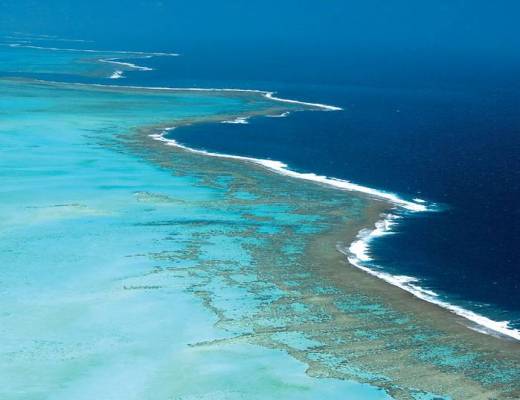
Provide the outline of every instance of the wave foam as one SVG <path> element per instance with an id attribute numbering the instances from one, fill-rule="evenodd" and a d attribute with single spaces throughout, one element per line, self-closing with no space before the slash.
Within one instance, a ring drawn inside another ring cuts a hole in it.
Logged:
<path id="1" fill-rule="evenodd" d="M 88 49 L 66 48 L 62 48 L 41 46 L 31 45 L 27 45 L 16 43 L 11 43 L 7 46 L 12 47 L 29 48 L 34 49 L 54 51 L 84 52 L 91 53 L 101 53 L 120 54 L 144 56 L 179 56 L 179 53 L 153 52 L 132 51 L 112 50 L 100 50 Z"/>
<path id="2" fill-rule="evenodd" d="M 227 120 L 221 121 L 221 123 L 228 124 L 248 124 L 248 118 L 246 117 L 238 117 L 232 120 Z"/>
<path id="3" fill-rule="evenodd" d="M 87 84 L 83 83 L 70 83 L 70 85 L 86 86 L 115 88 L 120 89 L 139 89 L 146 90 L 169 91 L 175 92 L 176 91 L 212 92 L 226 92 L 249 93 L 254 93 L 259 94 L 273 101 L 295 104 L 319 109 L 323 111 L 338 111 L 343 110 L 342 108 L 330 105 L 317 103 L 313 103 L 296 100 L 287 99 L 274 96 L 276 92 L 252 89 L 230 88 L 211 88 L 189 87 L 170 87 L 148 86 L 126 85 L 116 85 L 91 83 Z M 60 82 L 45 81 L 39 80 L 43 83 L 52 83 L 59 84 Z"/>
<path id="4" fill-rule="evenodd" d="M 290 113 L 291 112 L 287 111 L 280 114 L 276 115 L 266 115 L 266 117 L 273 118 L 284 118 L 290 115 Z"/>
<path id="5" fill-rule="evenodd" d="M 274 92 L 266 92 L 266 97 L 272 100 L 288 103 L 295 104 L 303 104 L 320 108 L 331 111 L 341 111 L 342 109 L 341 107 L 333 106 L 319 103 L 315 103 L 303 102 L 296 100 L 281 98 L 274 96 Z"/>
<path id="6" fill-rule="evenodd" d="M 92 40 L 63 38 L 52 35 L 30 34 L 25 34 L 19 33 L 15 35 L 17 36 L 9 35 L 4 36 L 4 37 L 11 40 L 15 40 L 18 42 L 30 43 L 30 41 L 42 41 L 63 42 L 89 43 L 95 42 Z"/>
<path id="7" fill-rule="evenodd" d="M 141 71 L 151 71 L 154 69 L 149 67 L 140 66 L 136 64 L 128 62 L 117 61 L 115 61 L 120 59 L 116 58 L 108 58 L 106 59 L 100 59 L 97 61 L 101 62 L 119 65 Z M 139 58 L 148 58 L 150 57 L 146 57 L 143 56 Z"/>
<path id="8" fill-rule="evenodd" d="M 123 71 L 119 70 L 115 70 L 109 77 L 109 79 L 119 79 L 124 78 L 124 76 Z"/>
<path id="9" fill-rule="evenodd" d="M 154 52 L 150 53 L 143 52 L 123 51 L 109 51 L 103 50 L 81 49 L 65 48 L 47 47 L 31 45 L 26 45 L 18 43 L 11 43 L 7 45 L 14 48 L 27 48 L 54 51 L 71 51 L 76 52 L 99 53 L 124 54 L 130 57 L 133 56 L 137 58 L 150 58 L 156 56 L 178 56 L 178 53 L 158 53 Z M 96 60 L 99 62 L 108 63 L 140 71 L 152 71 L 153 68 L 138 65 L 127 61 L 123 62 L 121 58 L 115 57 L 105 58 Z M 109 78 L 112 79 L 119 79 L 123 77 L 123 71 L 119 70 L 115 70 Z"/>
<path id="10" fill-rule="evenodd" d="M 233 155 L 217 153 L 194 149 L 183 145 L 172 139 L 168 139 L 163 136 L 172 128 L 164 131 L 160 134 L 150 135 L 153 139 L 162 141 L 169 145 L 181 148 L 190 152 L 215 157 L 241 160 L 260 165 L 268 169 L 289 177 L 311 181 L 334 187 L 342 190 L 359 192 L 370 195 L 372 197 L 386 200 L 395 205 L 414 212 L 428 211 L 427 205 L 411 201 L 405 200 L 393 193 L 386 192 L 356 184 L 346 180 L 331 178 L 311 173 L 303 173 L 294 171 L 288 168 L 288 165 L 280 161 Z"/>
<path id="11" fill-rule="evenodd" d="M 509 327 L 509 321 L 495 321 L 459 306 L 447 302 L 441 299 L 438 294 L 430 290 L 421 287 L 417 278 L 404 275 L 394 275 L 377 269 L 377 267 L 370 267 L 368 264 L 372 259 L 369 253 L 369 245 L 375 238 L 390 234 L 392 233 L 392 228 L 396 223 L 397 216 L 388 213 L 385 218 L 377 222 L 374 229 L 370 230 L 363 230 L 357 235 L 357 240 L 350 244 L 349 249 L 338 249 L 345 254 L 346 254 L 348 261 L 354 266 L 374 276 L 402 289 L 423 300 L 437 305 L 478 325 L 477 327 L 469 327 L 469 328 L 482 333 L 489 334 L 497 334 L 520 340 L 520 330 Z"/>

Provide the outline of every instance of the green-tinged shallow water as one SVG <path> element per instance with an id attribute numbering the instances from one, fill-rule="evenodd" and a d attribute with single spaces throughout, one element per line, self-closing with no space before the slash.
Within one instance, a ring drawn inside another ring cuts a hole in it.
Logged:
<path id="1" fill-rule="evenodd" d="M 338 242 L 352 239 L 360 228 L 370 226 L 391 206 L 371 198 L 277 175 L 252 164 L 190 153 L 151 139 L 148 135 L 168 126 L 253 114 L 268 114 L 311 108 L 302 105 L 276 102 L 253 92 L 223 92 L 165 91 L 62 84 L 0 79 L 0 296 L 0 399 L 369 399 L 513 399 L 519 396 L 518 345 L 472 332 L 446 313 L 346 265 L 335 247 Z"/>

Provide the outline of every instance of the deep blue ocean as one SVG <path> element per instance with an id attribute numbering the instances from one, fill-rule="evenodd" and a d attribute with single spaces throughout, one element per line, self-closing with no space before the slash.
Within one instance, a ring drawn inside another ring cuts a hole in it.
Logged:
<path id="1" fill-rule="evenodd" d="M 12 20 L 0 20 L 6 28 L 27 20 L 21 30 L 94 40 L 90 43 L 73 45 L 102 49 L 181 52 L 181 57 L 138 60 L 138 64 L 153 67 L 155 71 L 126 73 L 127 78 L 116 83 L 156 86 L 239 88 L 274 90 L 282 97 L 341 106 L 345 111 L 295 113 L 286 118 L 254 118 L 246 125 L 217 124 L 192 126 L 172 131 L 171 136 L 186 146 L 223 153 L 281 160 L 296 170 L 341 178 L 410 198 L 419 197 L 440 206 L 441 212 L 411 214 L 397 225 L 396 234 L 385 236 L 371 244 L 375 261 L 388 271 L 420 278 L 421 285 L 456 303 L 498 320 L 507 320 L 520 329 L 520 82 L 518 78 L 520 34 L 515 18 L 519 4 L 505 0 L 499 7 L 486 2 L 414 3 L 399 0 L 391 5 L 373 0 L 360 4 L 335 1 L 319 6 L 309 1 L 280 4 L 269 1 L 249 7 L 235 1 L 219 5 L 206 2 L 202 14 L 187 3 L 136 4 L 132 10 L 123 10 L 114 2 L 94 2 L 92 10 L 62 2 L 59 14 L 10 3 Z M 58 20 L 59 28 L 49 29 Z"/>

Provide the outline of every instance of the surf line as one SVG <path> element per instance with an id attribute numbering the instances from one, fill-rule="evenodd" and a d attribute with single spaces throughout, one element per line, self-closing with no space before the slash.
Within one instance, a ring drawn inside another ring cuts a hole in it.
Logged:
<path id="1" fill-rule="evenodd" d="M 373 229 L 365 229 L 359 232 L 355 240 L 346 248 L 337 247 L 346 256 L 350 264 L 357 268 L 390 284 L 408 292 L 422 300 L 436 305 L 468 320 L 477 326 L 468 328 L 485 334 L 498 335 L 520 340 L 520 331 L 509 327 L 509 321 L 496 321 L 440 299 L 437 293 L 421 287 L 417 278 L 401 275 L 394 275 L 370 266 L 369 263 L 372 259 L 369 254 L 371 241 L 379 237 L 390 234 L 398 222 L 399 216 L 389 213 L 384 215 L 382 219 L 376 222 Z M 148 135 L 153 139 L 195 154 L 214 157 L 238 160 L 259 165 L 267 169 L 289 177 L 311 181 L 335 187 L 342 190 L 360 192 L 376 198 L 384 199 L 397 206 L 411 212 L 418 212 L 433 211 L 424 200 L 418 199 L 411 201 L 405 200 L 394 194 L 363 186 L 344 180 L 317 175 L 313 173 L 301 173 L 289 169 L 287 164 L 280 161 L 225 154 L 193 149 L 165 136 L 176 127 L 164 128 L 160 133 Z"/>
<path id="2" fill-rule="evenodd" d="M 178 143 L 174 140 L 165 138 L 166 133 L 176 127 L 171 127 L 163 130 L 162 133 L 153 135 L 152 138 L 162 141 L 170 145 L 182 148 L 188 151 L 215 157 L 236 159 L 261 165 L 269 169 L 284 175 L 292 177 L 320 183 L 330 186 L 349 191 L 364 193 L 373 197 L 386 200 L 407 210 L 417 212 L 430 211 L 424 200 L 418 199 L 411 201 L 403 199 L 396 194 L 364 186 L 345 180 L 318 175 L 311 173 L 301 173 L 289 169 L 287 164 L 279 161 L 232 155 L 209 152 L 202 150 L 193 149 Z M 300 105 L 317 108 L 326 111 L 339 111 L 343 108 L 335 106 L 319 103 L 307 102 L 279 97 L 272 91 L 265 91 L 253 89 L 219 88 L 204 88 L 190 87 L 186 88 L 164 87 L 154 87 L 122 85 L 90 84 L 75 83 L 73 85 L 85 86 L 106 87 L 121 89 L 135 89 L 169 91 L 224 92 L 249 93 L 256 93 L 276 102 L 280 102 Z M 248 118 L 240 117 L 235 119 L 232 123 L 244 123 Z M 228 123 L 231 121 L 220 121 Z"/>
<path id="3" fill-rule="evenodd" d="M 122 58 L 112 57 L 113 58 L 99 59 L 96 61 L 100 62 L 109 63 L 117 66 L 121 66 L 129 68 L 140 71 L 151 71 L 154 69 L 152 68 L 138 65 L 133 63 L 120 61 Z M 117 69 L 108 77 L 111 79 L 120 79 L 125 77 L 123 70 Z M 150 58 L 153 56 L 137 56 L 140 58 Z"/>
<path id="4" fill-rule="evenodd" d="M 28 45 L 16 43 L 11 43 L 7 45 L 10 47 L 17 47 L 34 49 L 54 51 L 80 52 L 95 53 L 125 54 L 130 55 L 155 56 L 179 56 L 179 53 L 157 52 L 128 51 L 120 50 L 101 50 L 87 49 L 65 48 L 49 47 L 32 45 Z"/>
<path id="5" fill-rule="evenodd" d="M 393 233 L 392 229 L 397 223 L 398 216 L 391 214 L 386 214 L 383 219 L 376 222 L 374 229 L 365 229 L 360 231 L 357 236 L 355 241 L 351 243 L 348 248 L 343 248 L 338 245 L 338 250 L 346 256 L 350 264 L 361 270 L 386 282 L 410 293 L 420 299 L 434 304 L 470 321 L 477 326 L 468 326 L 468 328 L 484 334 L 493 335 L 497 335 L 512 338 L 520 341 L 520 331 L 509 326 L 510 321 L 495 321 L 489 318 L 457 305 L 452 304 L 447 301 L 441 299 L 438 294 L 433 291 L 421 287 L 417 278 L 404 275 L 394 275 L 380 269 L 376 266 L 370 263 L 372 259 L 369 253 L 371 242 L 375 239 Z"/>
<path id="6" fill-rule="evenodd" d="M 252 89 L 228 88 L 211 88 L 189 87 L 170 87 L 148 86 L 123 85 L 88 83 L 67 83 L 70 85 L 113 88 L 118 89 L 129 89 L 152 90 L 179 92 L 185 91 L 204 92 L 225 92 L 248 93 L 256 93 L 276 102 L 281 102 L 294 104 L 312 107 L 320 109 L 324 111 L 340 111 L 344 108 L 320 103 L 315 103 L 289 99 L 282 98 L 275 96 L 275 92 L 262 90 Z M 44 84 L 61 84 L 63 82 L 39 80 L 35 80 Z"/>
<path id="7" fill-rule="evenodd" d="M 150 137 L 155 140 L 161 141 L 168 145 L 183 149 L 192 153 L 221 158 L 234 159 L 260 165 L 270 170 L 289 177 L 311 181 L 347 191 L 352 191 L 366 194 L 370 196 L 388 201 L 393 204 L 409 211 L 418 212 L 428 211 L 427 205 L 422 201 L 409 201 L 401 198 L 396 194 L 379 190 L 356 184 L 346 180 L 332 178 L 312 173 L 303 173 L 294 171 L 288 168 L 288 165 L 280 161 L 272 160 L 210 152 L 205 150 L 194 149 L 179 143 L 173 139 L 169 139 L 165 137 L 167 133 L 176 127 L 170 127 L 157 134 L 151 134 Z M 271 95 L 270 98 L 277 99 Z"/>
<path id="8" fill-rule="evenodd" d="M 7 46 L 15 48 L 25 48 L 41 50 L 56 51 L 95 53 L 120 54 L 126 57 L 114 57 L 97 59 L 98 62 L 108 63 L 140 71 L 152 71 L 153 68 L 138 65 L 133 63 L 121 61 L 127 58 L 133 58 L 147 59 L 152 57 L 175 56 L 179 56 L 179 53 L 150 52 L 130 51 L 119 51 L 84 49 L 66 48 L 48 47 L 22 44 L 18 43 L 12 43 Z M 108 78 L 113 79 L 119 79 L 124 78 L 124 70 L 120 69 L 116 69 Z"/>

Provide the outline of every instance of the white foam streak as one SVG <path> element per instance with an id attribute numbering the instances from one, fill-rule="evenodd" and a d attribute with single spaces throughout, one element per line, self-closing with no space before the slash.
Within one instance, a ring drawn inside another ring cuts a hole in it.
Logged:
<path id="1" fill-rule="evenodd" d="M 417 278 L 403 275 L 393 275 L 366 264 L 372 260 L 369 253 L 369 246 L 371 241 L 378 237 L 392 233 L 391 231 L 396 222 L 397 216 L 389 214 L 382 220 L 377 222 L 373 230 L 362 230 L 358 235 L 356 240 L 349 247 L 347 251 L 340 249 L 339 250 L 346 254 L 349 262 L 354 266 L 374 276 L 402 289 L 423 300 L 437 305 L 478 325 L 478 327 L 468 327 L 476 331 L 487 334 L 497 334 L 520 340 L 520 330 L 515 329 L 510 327 L 508 321 L 495 321 L 459 306 L 447 302 L 441 299 L 438 294 L 432 291 L 421 287 Z"/>
<path id="2" fill-rule="evenodd" d="M 328 105 L 319 103 L 315 103 L 303 102 L 295 100 L 281 98 L 274 96 L 274 92 L 266 92 L 266 97 L 277 101 L 294 104 L 303 104 L 320 108 L 331 111 L 340 111 L 343 109 L 342 108 L 335 106 Z"/>
<path id="3" fill-rule="evenodd" d="M 124 78 L 124 76 L 123 71 L 119 70 L 115 70 L 109 77 L 111 79 L 119 79 Z"/>
<path id="4" fill-rule="evenodd" d="M 158 135 L 151 135 L 154 139 L 162 141 L 169 145 L 182 148 L 191 152 L 208 156 L 240 160 L 260 165 L 268 169 L 289 177 L 311 181 L 334 187 L 342 190 L 359 192 L 367 194 L 373 197 L 386 200 L 396 205 L 404 208 L 410 211 L 418 212 L 429 210 L 425 204 L 420 204 L 402 199 L 394 194 L 363 186 L 344 180 L 317 175 L 313 173 L 301 173 L 288 169 L 287 164 L 276 160 L 260 159 L 249 157 L 224 154 L 210 152 L 203 150 L 196 150 L 180 144 L 172 139 L 168 139 L 163 136 L 168 130 Z"/>
<path id="5" fill-rule="evenodd" d="M 337 111 L 343 109 L 339 107 L 317 103 L 312 103 L 301 101 L 282 98 L 274 96 L 274 92 L 251 89 L 229 88 L 211 88 L 189 87 L 166 87 L 150 86 L 122 85 L 96 84 L 71 83 L 71 85 L 101 87 L 105 87 L 123 89 L 138 89 L 147 90 L 170 91 L 174 92 L 177 91 L 211 92 L 225 92 L 248 93 L 254 93 L 259 94 L 273 101 L 295 104 L 319 109 L 322 111 Z M 47 83 L 52 81 L 40 81 Z M 56 84 L 60 82 L 52 82 Z"/>
<path id="6" fill-rule="evenodd" d="M 287 111 L 280 114 L 276 115 L 266 115 L 266 117 L 273 118 L 284 118 L 290 115 L 290 113 L 291 112 Z"/>
<path id="7" fill-rule="evenodd" d="M 14 40 L 18 42 L 29 43 L 32 41 L 41 41 L 64 42 L 87 43 L 91 43 L 95 42 L 91 40 L 79 39 L 60 38 L 55 36 L 45 35 L 21 35 L 17 36 L 7 35 L 3 37 L 7 39 Z"/>
<path id="8" fill-rule="evenodd" d="M 246 117 L 237 117 L 236 119 L 230 120 L 221 121 L 221 123 L 228 124 L 248 124 L 248 118 Z"/>
<path id="9" fill-rule="evenodd" d="M 43 50 L 58 51 L 78 52 L 95 53 L 102 53 L 119 54 L 143 56 L 179 56 L 179 53 L 153 52 L 130 51 L 112 50 L 101 50 L 87 49 L 65 48 L 50 47 L 31 45 L 25 45 L 17 43 L 12 43 L 7 46 L 11 47 L 15 47 L 35 49 Z"/>
<path id="10" fill-rule="evenodd" d="M 7 46 L 18 48 L 16 47 L 55 51 L 71 51 L 76 52 L 99 53 L 122 54 L 130 57 L 134 56 L 137 58 L 150 58 L 154 56 L 179 56 L 175 53 L 151 53 L 127 51 L 109 51 L 101 50 L 81 49 L 46 47 L 30 45 L 23 45 L 19 43 L 12 43 Z M 108 63 L 140 71 L 152 71 L 153 68 L 138 65 L 127 61 L 123 62 L 120 58 L 116 57 L 98 59 L 99 62 Z M 110 79 L 119 79 L 123 77 L 123 71 L 117 70 L 111 74 Z"/>
<path id="11" fill-rule="evenodd" d="M 148 67 L 140 66 L 136 64 L 128 62 L 116 61 L 119 58 L 110 58 L 106 59 L 99 59 L 98 61 L 100 62 L 109 63 L 126 67 L 134 69 L 141 71 L 152 71 L 153 69 Z"/>

